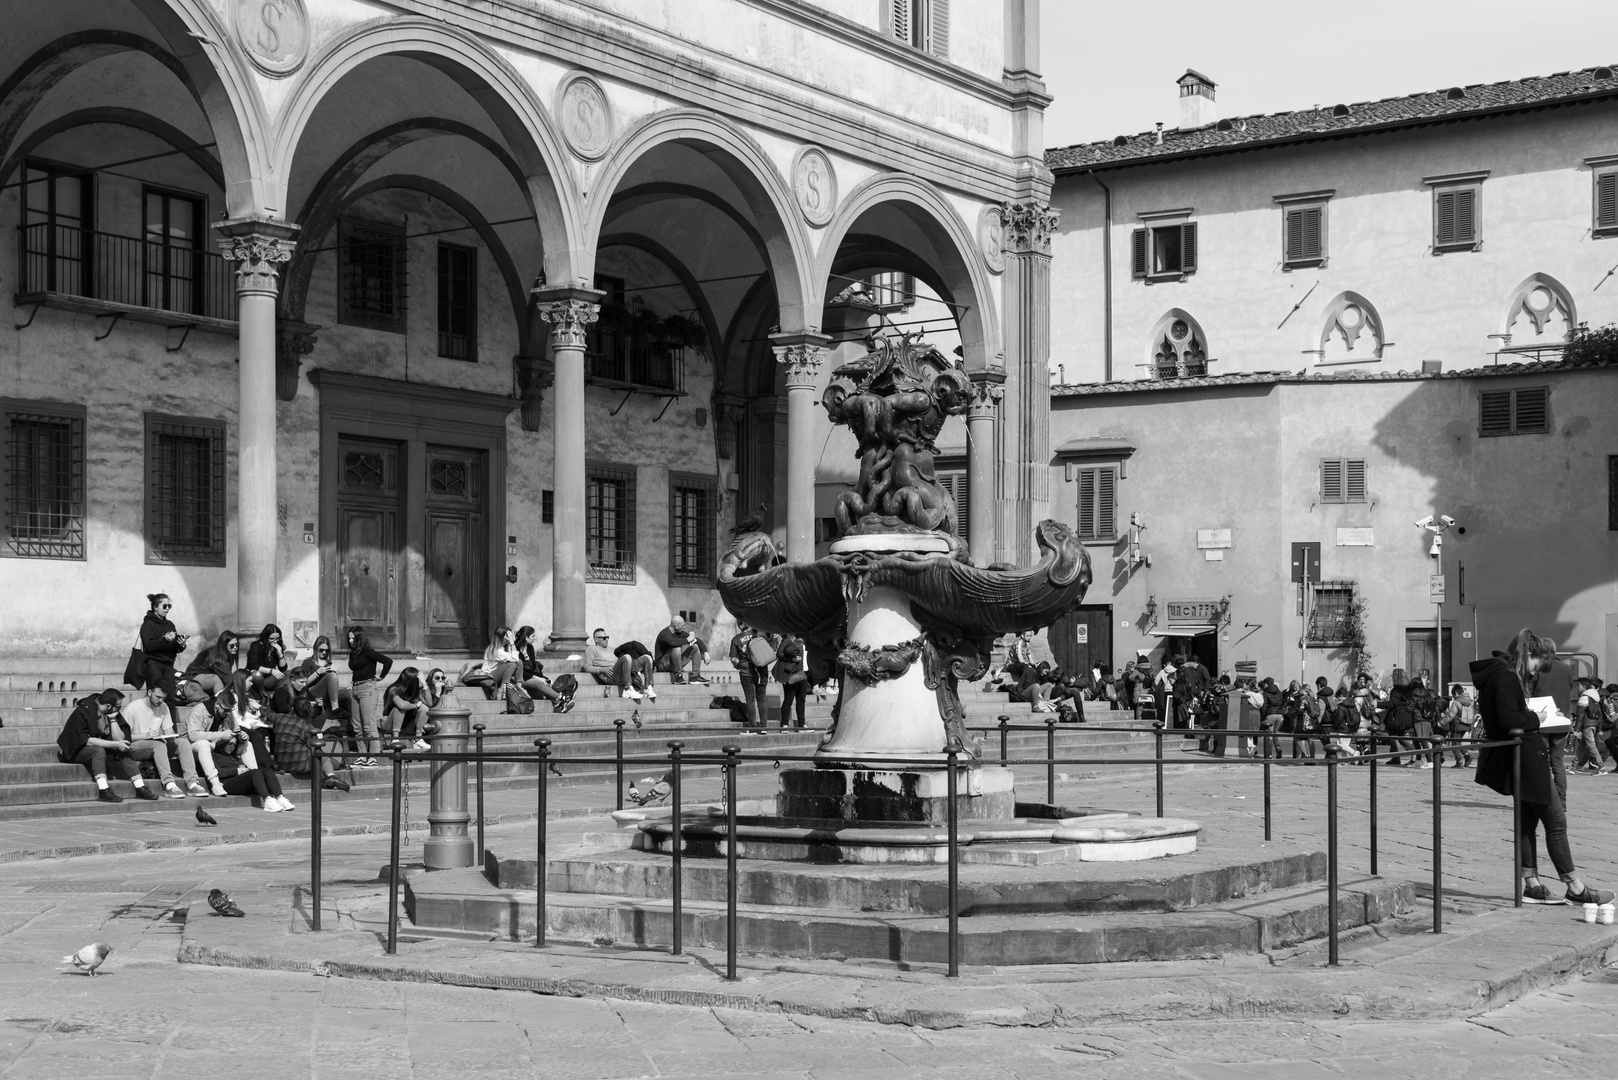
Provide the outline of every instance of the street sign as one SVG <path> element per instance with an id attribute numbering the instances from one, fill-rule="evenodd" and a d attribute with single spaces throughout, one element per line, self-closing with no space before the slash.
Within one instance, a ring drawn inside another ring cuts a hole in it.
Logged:
<path id="1" fill-rule="evenodd" d="M 1430 576 L 1430 603 L 1441 604 L 1446 601 L 1446 575 L 1439 574 Z"/>
<path id="2" fill-rule="evenodd" d="M 1291 568 L 1291 582 L 1301 584 L 1307 576 L 1308 582 L 1317 583 L 1321 582 L 1321 544 L 1317 542 L 1311 543 L 1294 542 L 1291 546 L 1292 559 Z"/>
<path id="3" fill-rule="evenodd" d="M 1089 639 L 1089 624 L 1080 622 L 1076 627 L 1077 635 L 1077 643 L 1082 644 L 1087 644 Z"/>

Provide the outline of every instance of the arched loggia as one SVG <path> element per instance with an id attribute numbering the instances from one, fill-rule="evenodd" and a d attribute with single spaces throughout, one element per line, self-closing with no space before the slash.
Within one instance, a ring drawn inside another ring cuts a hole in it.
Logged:
<path id="1" fill-rule="evenodd" d="M 57 117 L 31 130 L 22 138 L 0 166 L 0 184 L 8 183 L 38 147 L 60 134 L 79 127 L 101 124 L 127 127 L 152 136 L 178 151 L 221 188 L 226 187 L 226 175 L 219 161 L 184 131 L 147 113 L 125 108 L 107 106 L 73 111 Z"/>

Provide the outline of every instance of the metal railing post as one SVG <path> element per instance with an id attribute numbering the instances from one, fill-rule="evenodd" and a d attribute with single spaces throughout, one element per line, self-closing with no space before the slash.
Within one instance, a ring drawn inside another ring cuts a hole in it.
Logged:
<path id="1" fill-rule="evenodd" d="M 1328 860 L 1328 966 L 1339 966 L 1338 915 L 1338 792 L 1337 755 L 1334 747 L 1327 753 L 1327 802 Z"/>
<path id="2" fill-rule="evenodd" d="M 616 809 L 621 811 L 624 807 L 624 737 L 625 721 L 622 717 L 614 719 L 615 737 L 615 775 Z"/>
<path id="3" fill-rule="evenodd" d="M 477 852 L 477 865 L 481 871 L 485 864 L 485 837 L 484 764 L 483 760 L 485 724 L 480 723 L 472 725 L 475 735 L 475 749 L 477 757 L 475 768 L 476 834 Z"/>
<path id="4" fill-rule="evenodd" d="M 1055 742 L 1056 720 L 1055 716 L 1048 716 L 1046 720 L 1047 730 L 1046 763 L 1047 769 L 1047 803 L 1055 807 Z"/>
<path id="5" fill-rule="evenodd" d="M 1270 753 L 1267 745 L 1262 769 L 1263 775 L 1263 805 L 1264 827 L 1264 841 L 1269 842 L 1272 838 L 1272 770 Z"/>
<path id="6" fill-rule="evenodd" d="M 1156 815 L 1161 819 L 1164 815 L 1164 778 L 1163 735 L 1164 723 L 1160 718 L 1153 721 L 1154 736 L 1156 800 Z"/>
<path id="7" fill-rule="evenodd" d="M 1513 889 L 1514 907 L 1522 907 L 1522 878 L 1521 873 L 1522 859 L 1520 822 L 1521 818 L 1521 750 L 1523 729 L 1511 729 L 1509 734 L 1514 741 L 1512 747 L 1512 819 L 1511 823 L 1513 846 Z"/>
<path id="8" fill-rule="evenodd" d="M 401 826 L 403 779 L 402 743 L 395 740 L 390 744 L 392 768 L 391 829 L 389 876 L 389 905 L 386 953 L 390 955 L 396 954 L 398 933 Z"/>
<path id="9" fill-rule="evenodd" d="M 671 741 L 667 743 L 670 751 L 671 777 L 671 902 L 672 912 L 671 951 L 675 956 L 682 953 L 682 874 L 681 799 L 681 741 Z"/>
<path id="10" fill-rule="evenodd" d="M 319 733 L 313 733 L 310 740 L 311 758 L 311 782 L 310 805 L 311 835 L 311 894 L 312 900 L 311 929 L 317 932 L 321 930 L 322 834 L 322 790 L 323 786 L 322 763 L 322 753 Z"/>
<path id="11" fill-rule="evenodd" d="M 537 773 L 538 777 L 536 798 L 537 802 L 536 879 L 536 949 L 546 945 L 548 864 L 547 847 L 548 784 L 547 779 L 551 740 L 541 738 L 535 740 Z"/>
<path id="12" fill-rule="evenodd" d="M 1441 906 L 1443 890 L 1442 885 L 1442 854 L 1443 846 L 1442 823 L 1442 779 L 1443 767 L 1441 762 L 1433 765 L 1433 842 L 1432 897 L 1433 934 L 1442 934 L 1442 917 Z"/>
<path id="13" fill-rule="evenodd" d="M 738 923 L 737 914 L 738 871 L 737 830 L 737 763 L 740 747 L 728 744 L 722 748 L 727 760 L 724 765 L 725 775 L 726 815 L 727 828 L 726 861 L 727 880 L 726 889 L 726 979 L 736 981 Z"/>
<path id="14" fill-rule="evenodd" d="M 1371 877 L 1379 876 L 1378 863 L 1378 777 L 1377 768 L 1379 763 L 1375 755 L 1379 752 L 1378 739 L 1373 735 L 1370 740 L 1372 757 L 1369 762 L 1369 865 Z"/>
<path id="15" fill-rule="evenodd" d="M 948 866 L 947 870 L 948 940 L 948 978 L 959 977 L 958 830 L 957 793 L 957 767 L 960 744 L 953 736 L 947 748 L 947 808 Z"/>
<path id="16" fill-rule="evenodd" d="M 1009 759 L 1008 755 L 1009 715 L 1002 714 L 998 718 L 1000 745 L 1000 765 L 1006 765 Z"/>

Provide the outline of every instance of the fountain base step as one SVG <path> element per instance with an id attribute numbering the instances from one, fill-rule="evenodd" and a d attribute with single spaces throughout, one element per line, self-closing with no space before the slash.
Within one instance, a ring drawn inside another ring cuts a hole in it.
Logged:
<path id="1" fill-rule="evenodd" d="M 819 767 L 782 770 L 778 806 L 783 817 L 867 823 L 945 823 L 948 819 L 948 777 L 946 768 L 894 770 Z M 1014 772 L 1005 766 L 970 766 L 957 770 L 957 819 L 1010 819 L 1015 815 Z"/>

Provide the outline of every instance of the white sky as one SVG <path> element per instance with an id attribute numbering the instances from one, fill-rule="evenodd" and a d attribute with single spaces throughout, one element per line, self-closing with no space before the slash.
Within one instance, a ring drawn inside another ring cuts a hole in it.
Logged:
<path id="1" fill-rule="evenodd" d="M 1150 130 L 1156 120 L 1175 127 L 1179 118 L 1176 79 L 1190 66 L 1215 81 L 1219 116 L 1249 115 L 1337 104 L 1618 63 L 1618 0 L 1358 0 L 1345 4 L 1282 3 L 1277 0 L 1043 0 L 1041 57 L 1044 79 L 1055 100 L 1045 115 L 1047 148 Z"/>

